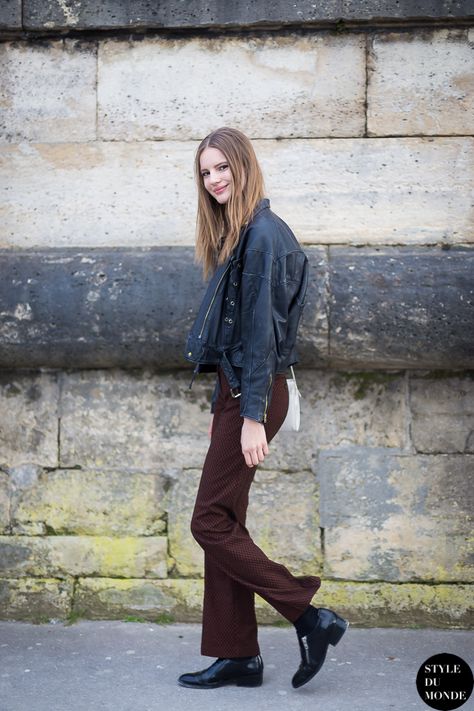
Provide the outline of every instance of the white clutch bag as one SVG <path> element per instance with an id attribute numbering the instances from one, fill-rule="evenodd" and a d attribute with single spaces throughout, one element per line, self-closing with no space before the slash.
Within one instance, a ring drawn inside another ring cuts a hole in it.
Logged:
<path id="1" fill-rule="evenodd" d="M 301 394 L 298 389 L 294 373 L 293 366 L 290 366 L 293 378 L 287 379 L 287 383 L 289 395 L 289 403 L 287 415 L 279 431 L 299 431 L 300 427 L 300 402 Z"/>

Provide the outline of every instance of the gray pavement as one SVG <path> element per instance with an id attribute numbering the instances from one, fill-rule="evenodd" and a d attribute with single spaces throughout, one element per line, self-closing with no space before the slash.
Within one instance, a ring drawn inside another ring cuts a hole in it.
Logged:
<path id="1" fill-rule="evenodd" d="M 292 710 L 356 711 L 427 710 L 428 706 L 418 696 L 415 680 L 419 667 L 429 657 L 440 652 L 451 652 L 461 657 L 473 667 L 474 631 L 452 630 L 375 628 L 363 629 L 351 627 L 336 647 L 330 647 L 323 669 L 306 685 L 296 690 L 291 687 L 291 678 L 299 663 L 299 650 L 294 628 L 259 626 L 259 641 L 265 667 L 263 685 L 256 688 L 229 686 L 212 689 L 187 689 L 176 684 L 180 673 L 206 668 L 215 658 L 200 655 L 200 624 L 162 624 L 82 620 L 70 626 L 62 623 L 37 625 L 20 622 L 0 622 L 0 711 L 171 711 L 189 708 L 193 711 Z M 474 710 L 474 694 L 461 708 L 466 711 Z"/>

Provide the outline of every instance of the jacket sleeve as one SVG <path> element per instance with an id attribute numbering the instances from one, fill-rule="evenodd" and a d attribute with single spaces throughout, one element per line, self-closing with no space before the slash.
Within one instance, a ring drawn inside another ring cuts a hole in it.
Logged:
<path id="1" fill-rule="evenodd" d="M 248 248 L 244 257 L 242 271 L 240 315 L 242 344 L 244 354 L 241 381 L 240 415 L 261 422 L 266 422 L 268 406 L 271 398 L 277 363 L 278 335 L 278 323 L 285 331 L 287 314 L 278 313 L 273 295 L 274 259 L 271 253 Z"/>

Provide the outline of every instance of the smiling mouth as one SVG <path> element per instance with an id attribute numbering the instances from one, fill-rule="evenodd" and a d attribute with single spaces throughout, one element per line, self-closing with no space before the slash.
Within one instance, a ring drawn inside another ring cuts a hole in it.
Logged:
<path id="1" fill-rule="evenodd" d="M 224 186 L 222 187 L 214 190 L 214 192 L 215 194 L 219 194 L 223 192 L 227 187 L 228 186 Z"/>

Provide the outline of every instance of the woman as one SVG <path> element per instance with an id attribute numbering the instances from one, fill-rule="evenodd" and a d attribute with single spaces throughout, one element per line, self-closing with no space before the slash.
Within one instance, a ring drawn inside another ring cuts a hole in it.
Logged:
<path id="1" fill-rule="evenodd" d="M 295 625 L 302 660 L 291 682 L 295 688 L 307 683 L 322 667 L 329 643 L 336 645 L 349 624 L 330 610 L 309 604 L 322 581 L 316 576 L 293 576 L 284 566 L 269 559 L 252 540 L 245 526 L 249 490 L 258 464 L 270 453 L 268 445 L 283 423 L 288 409 L 287 367 L 298 361 L 295 350 L 296 332 L 305 301 L 308 278 L 308 260 L 290 228 L 270 208 L 269 200 L 265 198 L 262 174 L 250 140 L 238 130 L 225 127 L 213 131 L 198 146 L 195 162 L 198 198 L 196 258 L 204 265 L 204 276 L 214 272 L 187 340 L 185 357 L 196 364 L 189 388 L 197 373 L 217 371 L 208 434 L 211 440 L 201 476 L 191 523 L 191 532 L 204 551 L 204 591 L 201 654 L 218 657 L 207 669 L 180 675 L 178 683 L 190 688 L 211 688 L 231 683 L 244 686 L 257 686 L 262 683 L 263 664 L 258 643 L 254 599 L 255 591 Z"/>

